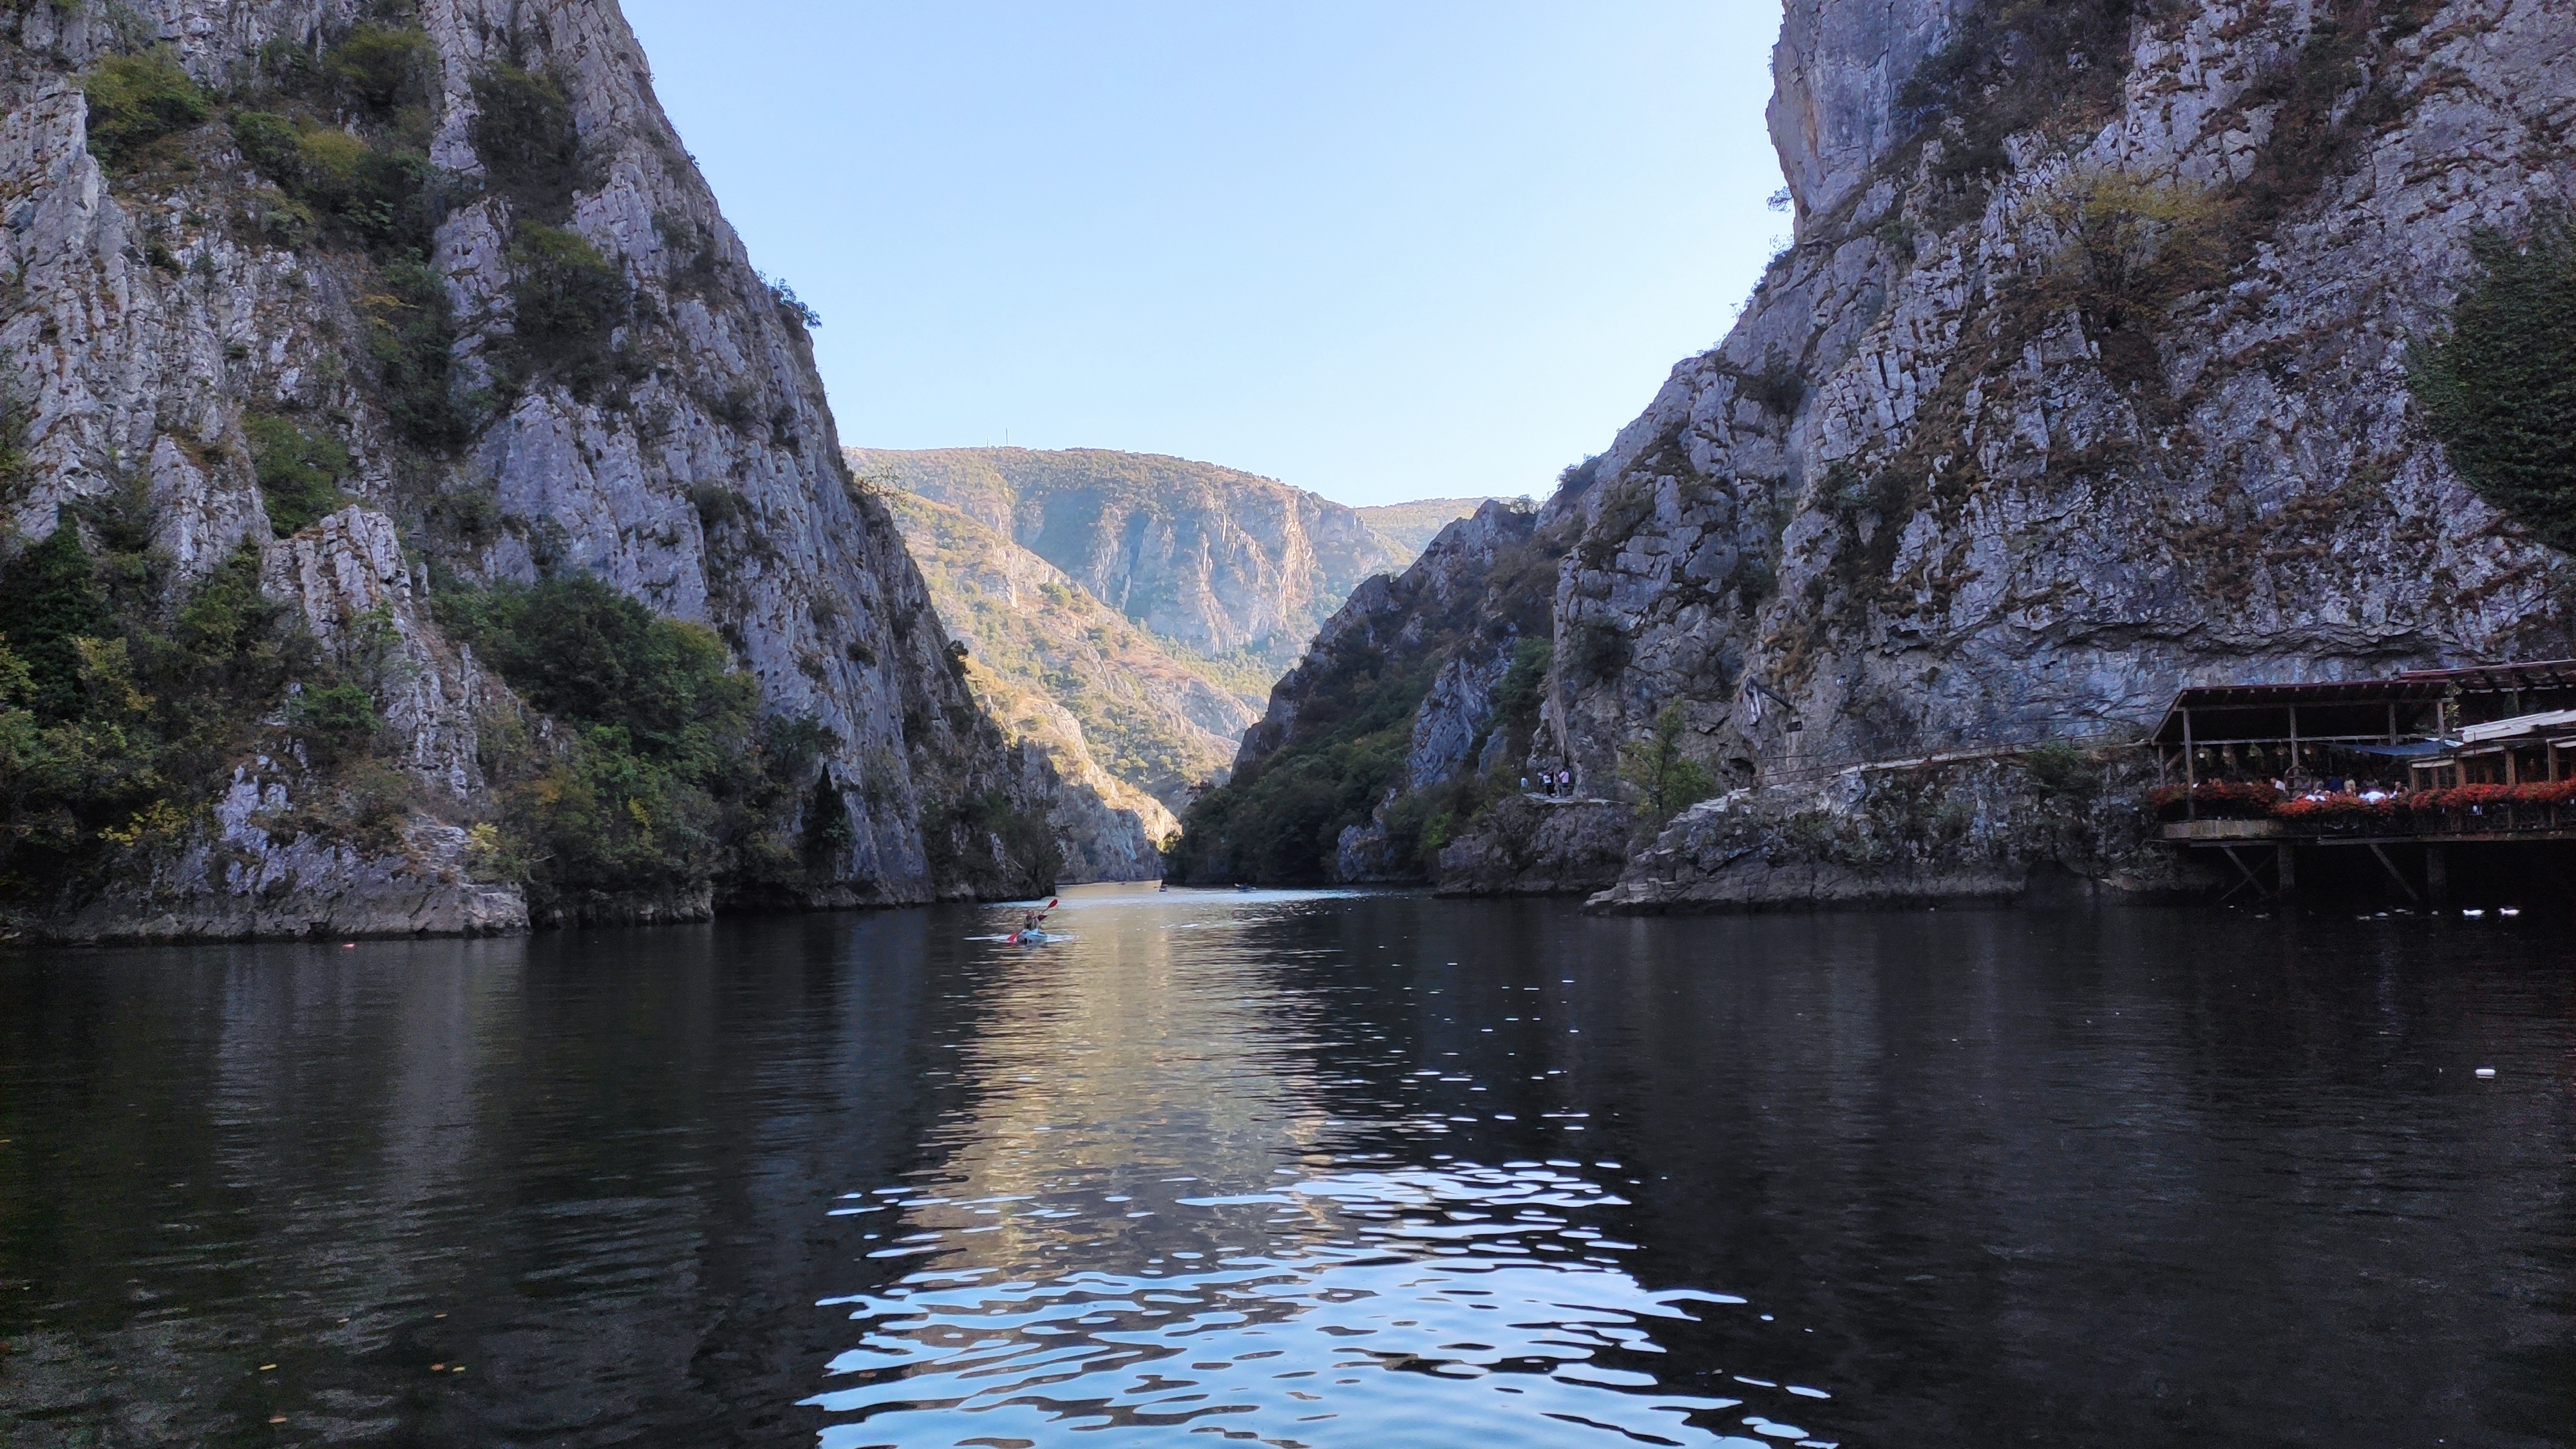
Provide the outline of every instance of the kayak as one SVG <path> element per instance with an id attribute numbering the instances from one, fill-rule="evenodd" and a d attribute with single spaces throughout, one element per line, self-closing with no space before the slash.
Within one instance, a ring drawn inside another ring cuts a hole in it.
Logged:
<path id="1" fill-rule="evenodd" d="M 1067 938 L 1060 933 L 1050 933 L 1041 929 L 1032 929 L 1014 933 L 1005 938 L 1008 943 L 1029 945 L 1042 944 Z"/>

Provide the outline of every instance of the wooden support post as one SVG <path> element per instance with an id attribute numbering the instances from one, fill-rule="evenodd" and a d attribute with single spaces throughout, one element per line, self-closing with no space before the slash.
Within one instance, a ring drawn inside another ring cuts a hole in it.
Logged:
<path id="1" fill-rule="evenodd" d="M 2426 848 L 2426 872 L 2427 882 L 2426 897 L 2434 907 L 2447 905 L 2449 898 L 2449 886 L 2446 854 L 2443 846 L 2429 844 Z"/>
<path id="2" fill-rule="evenodd" d="M 2387 743 L 2393 747 L 2398 743 L 2399 730 L 2397 705 L 2393 701 L 2387 705 Z"/>
<path id="3" fill-rule="evenodd" d="M 2285 899 L 2295 893 L 2297 880 L 2296 871 L 2296 845 L 2286 842 L 2276 846 L 2276 878 L 2279 896 Z"/>
<path id="4" fill-rule="evenodd" d="M 2518 762 L 2516 753 L 2509 743 L 2503 751 L 2504 773 L 2504 783 L 2509 786 L 2518 784 Z"/>
<path id="5" fill-rule="evenodd" d="M 2191 711 L 2187 708 L 2182 711 L 2183 727 L 2183 756 L 2187 811 L 2185 817 L 2189 820 L 2197 820 L 2196 798 L 2190 792 L 2196 790 L 2196 769 L 2193 720 Z"/>
<path id="6" fill-rule="evenodd" d="M 2292 705 L 2288 707 L 2288 722 L 2290 765 L 2290 783 L 2295 787 L 2298 781 L 2301 765 L 2297 707 Z"/>
<path id="7" fill-rule="evenodd" d="M 2259 898 L 2266 900 L 2274 899 L 2275 893 L 2264 886 L 2257 872 L 2238 855 L 2235 847 L 2231 845 L 2222 845 L 2218 848 L 2239 871 L 2243 878 L 2238 884 L 2221 896 L 2219 904 L 2223 904 L 2238 892 L 2250 886 Z"/>
<path id="8" fill-rule="evenodd" d="M 2378 843 L 2372 841 L 2367 847 L 2411 902 L 2421 904 L 2423 899 Z"/>

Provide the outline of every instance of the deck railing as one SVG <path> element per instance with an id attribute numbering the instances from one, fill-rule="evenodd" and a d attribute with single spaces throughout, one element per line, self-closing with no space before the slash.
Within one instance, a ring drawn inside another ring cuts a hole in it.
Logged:
<path id="1" fill-rule="evenodd" d="M 2565 787 L 2468 787 L 2370 803 L 2351 797 L 2259 799 L 2260 792 L 2241 786 L 2219 787 L 2219 794 L 2206 784 L 2187 801 L 2166 793 L 2156 801 L 2160 818 L 2170 825 L 2189 819 L 2204 821 L 2269 821 L 2281 836 L 2321 839 L 2381 839 L 2399 837 L 2491 837 L 2500 839 L 2576 832 L 2576 801 Z"/>

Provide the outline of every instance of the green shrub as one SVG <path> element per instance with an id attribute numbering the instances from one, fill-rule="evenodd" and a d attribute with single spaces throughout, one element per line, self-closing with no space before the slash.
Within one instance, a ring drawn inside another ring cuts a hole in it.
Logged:
<path id="1" fill-rule="evenodd" d="M 706 627 L 661 617 L 592 575 L 573 575 L 528 587 L 506 586 L 442 601 L 442 611 L 530 704 L 565 721 L 623 730 L 637 752 L 694 770 L 714 768 L 733 733 L 751 725 L 757 690 L 749 676 L 732 672 L 724 644 Z"/>
<path id="2" fill-rule="evenodd" d="M 2066 799 L 2080 801 L 2099 793 L 2103 782 L 2103 771 L 2084 750 L 2071 742 L 2055 741 L 2034 747 L 2024 758 L 2024 765 L 2041 799 Z"/>
<path id="3" fill-rule="evenodd" d="M 772 879 L 798 857 L 780 822 L 810 787 L 825 737 L 819 722 L 761 719 L 756 681 L 732 668 L 724 642 L 703 626 L 662 617 L 593 576 L 577 576 L 440 596 L 440 617 L 532 705 L 568 726 L 566 747 L 551 756 L 503 747 L 488 762 L 504 793 L 507 853 L 528 860 L 529 883 L 542 906 L 578 914 L 624 896 L 720 885 L 733 890 Z"/>
<path id="4" fill-rule="evenodd" d="M 314 652 L 294 613 L 259 593 L 259 547 L 247 543 L 178 600 L 169 632 L 162 632 L 161 588 L 148 555 L 148 518 L 118 498 L 92 506 L 87 522 L 100 546 L 93 556 L 68 518 L 52 537 L 0 569 L 0 617 L 9 620 L 6 659 L 0 659 L 0 903 L 52 899 L 94 870 L 109 851 L 173 844 L 195 826 L 204 804 L 262 733 L 262 720 L 294 678 L 326 691 L 342 681 L 314 667 Z"/>
<path id="5" fill-rule="evenodd" d="M 2230 204 L 2219 195 L 2181 184 L 2144 182 L 2116 172 L 2079 173 L 2052 202 L 2052 216 L 2067 243 L 2047 261 L 2036 294 L 2051 314 L 2073 306 L 2098 350 L 2104 375 L 2117 385 L 2160 385 L 2164 376 L 2157 344 L 2173 305 L 2184 296 L 2223 284 L 2229 269 Z"/>
<path id="6" fill-rule="evenodd" d="M 348 475 L 353 460 L 346 446 L 327 434 L 309 434 L 287 419 L 273 414 L 250 413 L 242 418 L 257 477 L 275 536 L 285 538 L 349 503 L 350 499 L 338 486 Z"/>
<path id="7" fill-rule="evenodd" d="M 351 680 L 305 688 L 291 701 L 287 716 L 289 727 L 307 741 L 309 753 L 318 761 L 336 761 L 360 750 L 383 726 L 371 689 Z"/>
<path id="8" fill-rule="evenodd" d="M 407 255 L 386 263 L 381 272 L 384 290 L 359 299 L 368 323 L 365 345 L 377 367 L 388 414 L 405 437 L 423 446 L 441 450 L 461 443 L 474 431 L 474 412 L 455 396 L 451 358 L 457 335 L 446 287 L 437 273 L 417 255 Z"/>
<path id="9" fill-rule="evenodd" d="M 585 238 L 571 231 L 536 223 L 522 224 L 509 253 L 513 274 L 514 325 L 517 347 L 526 358 L 563 380 L 579 396 L 585 396 L 612 374 L 615 360 L 610 348 L 611 331 L 625 319 L 630 295 L 622 271 Z"/>
<path id="10" fill-rule="evenodd" d="M 1563 468 L 1557 477 L 1557 496 L 1572 498 L 1590 489 L 1597 482 L 1600 455 L 1593 454 Z"/>
<path id="11" fill-rule="evenodd" d="M 1450 780 L 1402 796 L 1386 810 L 1386 861 L 1420 878 L 1433 880 L 1438 874 L 1438 855 L 1462 827 L 1480 813 L 1483 803 L 1482 782 L 1471 776 Z"/>
<path id="12" fill-rule="evenodd" d="M 1548 639 L 1525 636 L 1516 643 L 1513 659 L 1495 688 L 1492 698 L 1495 720 L 1499 726 L 1524 730 L 1536 720 L 1544 696 L 1545 680 L 1553 662 L 1553 646 Z"/>
<path id="13" fill-rule="evenodd" d="M 471 84 L 477 111 L 468 128 L 468 139 L 486 168 L 492 190 L 507 198 L 524 217 L 553 222 L 567 216 L 584 173 L 583 149 L 571 104 L 561 83 L 555 77 L 504 64 L 476 77 Z"/>
<path id="14" fill-rule="evenodd" d="M 48 538 L 25 549 L 0 572 L 0 620 L 27 675 L 23 699 L 39 718 L 52 723 L 76 715 L 81 707 L 80 661 L 73 640 L 111 633 L 106 600 L 78 531 L 66 513 Z"/>
<path id="15" fill-rule="evenodd" d="M 1352 648 L 1336 654 L 1328 670 L 1309 679 L 1295 741 L 1238 772 L 1230 782 L 1193 800 L 1170 858 L 1174 872 L 1184 879 L 1249 879 L 1295 883 L 1326 880 L 1341 829 L 1365 821 L 1401 774 L 1411 737 L 1413 715 L 1429 689 L 1432 661 L 1400 664 L 1373 650 Z"/>
<path id="16" fill-rule="evenodd" d="M 108 57 L 80 80 L 88 102 L 88 143 L 100 161 L 111 168 L 126 169 L 155 141 L 202 124 L 210 110 L 204 94 L 167 48 L 156 48 L 139 54 Z"/>
<path id="17" fill-rule="evenodd" d="M 1638 791 L 1637 811 L 1640 817 L 1658 829 L 1684 809 L 1716 793 L 1716 781 L 1707 769 L 1683 752 L 1685 720 L 1678 704 L 1668 704 L 1655 719 L 1649 738 L 1621 746 L 1618 777 Z"/>
<path id="18" fill-rule="evenodd" d="M 330 49 L 322 67 L 348 99 L 379 116 L 390 115 L 406 107 L 430 105 L 437 99 L 440 59 L 435 43 L 421 30 L 362 24 Z"/>
<path id="19" fill-rule="evenodd" d="M 2450 308 L 2448 335 L 2416 344 L 2411 383 L 2428 424 L 2443 444 L 2450 464 L 2479 495 L 2558 549 L 2576 552 L 2576 224 L 2563 214 L 2541 218 L 2528 238 L 2518 243 L 2489 231 L 2471 242 L 2480 270 Z"/>
<path id="20" fill-rule="evenodd" d="M 32 410 L 13 388 L 0 384 L 0 502 L 12 499 L 25 475 L 33 421 Z"/>
<path id="21" fill-rule="evenodd" d="M 966 884 L 985 897 L 1042 892 L 1050 888 L 1062 867 L 1061 847 L 1044 813 L 1016 809 L 1006 792 L 997 789 L 964 798 L 954 810 L 934 803 L 921 811 L 921 828 L 927 860 L 935 880 Z M 999 842 L 1002 856 L 996 861 L 990 843 Z"/>
<path id="22" fill-rule="evenodd" d="M 1774 362 L 1760 372 L 1743 377 L 1740 384 L 1745 395 L 1769 412 L 1784 418 L 1793 416 L 1808 392 L 1806 380 L 1796 368 L 1783 363 Z"/>
<path id="23" fill-rule="evenodd" d="M 1615 626 L 1600 621 L 1587 621 L 1576 626 L 1571 643 L 1570 662 L 1575 678 L 1590 680 L 1609 680 L 1629 663 L 1632 651 L 1628 636 Z"/>
<path id="24" fill-rule="evenodd" d="M 247 162 L 297 201 L 347 226 L 371 247 L 425 250 L 436 223 L 436 170 L 423 153 L 394 141 L 377 144 L 312 118 L 265 111 L 239 111 L 230 118 L 233 135 Z"/>

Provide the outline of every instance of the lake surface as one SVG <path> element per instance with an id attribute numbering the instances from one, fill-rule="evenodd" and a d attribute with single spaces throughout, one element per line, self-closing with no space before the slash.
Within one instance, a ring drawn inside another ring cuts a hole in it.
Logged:
<path id="1" fill-rule="evenodd" d="M 1092 888 L 1068 894 L 1059 944 L 1006 946 L 1001 912 L 963 907 L 478 941 L 0 955 L 0 1440 L 16 1449 L 97 1444 L 1173 1446 L 1235 1440 L 1276 1445 L 2527 1445 L 2576 1443 L 2576 962 L 2563 921 L 2268 920 L 2215 912 L 1928 913 L 1667 921 L 1588 920 L 1563 903 Z"/>

